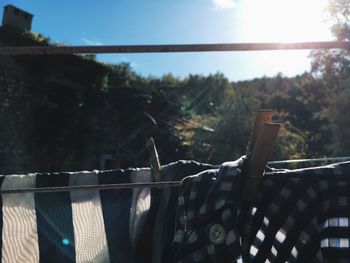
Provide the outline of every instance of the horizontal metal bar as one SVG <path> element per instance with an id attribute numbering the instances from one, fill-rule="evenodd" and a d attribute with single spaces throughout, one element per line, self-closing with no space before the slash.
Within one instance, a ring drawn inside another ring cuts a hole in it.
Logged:
<path id="1" fill-rule="evenodd" d="M 132 183 L 112 184 L 90 185 L 69 186 L 55 187 L 30 188 L 14 189 L 1 189 L 0 194 L 9 194 L 30 193 L 42 193 L 63 192 L 70 191 L 103 190 L 126 189 L 134 188 L 151 187 L 151 188 L 156 187 L 179 187 L 182 181 L 169 181 L 167 182 L 161 182 L 139 183 Z"/>
<path id="2" fill-rule="evenodd" d="M 214 44 L 190 44 L 168 45 L 121 45 L 99 46 L 4 46 L 0 47 L 0 55 L 34 55 L 57 54 L 90 54 L 113 53 L 157 53 L 180 52 L 194 52 L 237 51 L 252 51 L 275 50 L 290 50 L 313 49 L 350 49 L 350 42 L 346 41 L 329 41 L 327 42 L 309 42 L 287 43 L 236 43 Z"/>

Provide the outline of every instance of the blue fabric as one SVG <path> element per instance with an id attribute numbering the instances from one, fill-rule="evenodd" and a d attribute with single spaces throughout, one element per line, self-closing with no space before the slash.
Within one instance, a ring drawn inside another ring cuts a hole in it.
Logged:
<path id="1" fill-rule="evenodd" d="M 75 262 L 75 251 L 74 232 L 72 218 L 72 210 L 70 205 L 71 201 L 69 192 L 58 192 L 56 193 L 39 193 L 35 194 L 35 205 L 37 221 L 37 227 L 39 243 L 40 262 L 50 262 L 54 263 L 67 262 Z M 37 174 L 36 179 L 36 187 L 69 186 L 69 174 L 65 173 L 61 173 L 59 174 Z"/>
<path id="2" fill-rule="evenodd" d="M 153 233 L 152 263 L 159 263 L 166 262 L 165 258 L 169 251 L 172 243 L 175 230 L 176 213 L 176 209 L 174 209 L 177 205 L 179 192 L 179 188 L 164 188 L 157 191 L 157 196 L 152 197 L 159 199 L 157 206 L 158 206 Z M 188 176 L 213 168 L 213 165 L 199 163 L 195 161 L 189 161 L 181 160 L 161 167 L 162 177 L 162 181 L 180 181 Z"/>
<path id="3" fill-rule="evenodd" d="M 129 233 L 129 222 L 132 193 L 132 189 L 122 189 L 118 190 L 100 190 L 100 196 L 104 220 L 110 259 L 111 263 L 126 262 L 131 262 L 132 258 L 132 249 Z M 99 184 L 109 184 L 126 183 L 130 181 L 130 176 L 131 170 L 118 170 L 116 171 L 102 172 L 98 174 L 99 180 Z"/>

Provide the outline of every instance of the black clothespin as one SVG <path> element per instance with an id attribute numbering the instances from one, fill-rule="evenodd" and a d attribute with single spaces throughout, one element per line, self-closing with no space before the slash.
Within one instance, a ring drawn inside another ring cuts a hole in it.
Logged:
<path id="1" fill-rule="evenodd" d="M 242 195 L 243 200 L 253 201 L 254 198 L 262 179 L 267 163 L 269 156 L 272 151 L 273 145 L 276 139 L 280 128 L 280 124 L 272 123 L 272 110 L 259 110 L 257 113 L 253 130 L 252 131 L 246 154 L 247 161 L 246 172 L 246 176 L 244 179 L 244 183 Z"/>
<path id="2" fill-rule="evenodd" d="M 158 153 L 155 144 L 154 140 L 152 137 L 148 140 L 147 145 L 147 147 L 149 151 L 150 155 L 150 165 L 153 172 L 154 180 L 156 182 L 161 182 L 161 176 L 160 163 Z"/>

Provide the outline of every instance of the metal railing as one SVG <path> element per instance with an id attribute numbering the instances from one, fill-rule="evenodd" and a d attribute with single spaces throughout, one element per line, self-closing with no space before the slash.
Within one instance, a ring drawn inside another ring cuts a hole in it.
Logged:
<path id="1" fill-rule="evenodd" d="M 327 42 L 309 42 L 287 43 L 237 43 L 215 44 L 189 44 L 167 45 L 120 45 L 98 46 L 0 46 L 0 55 L 31 55 L 64 54 L 91 54 L 114 53 L 159 53 L 182 52 L 210 52 L 245 51 L 257 51 L 280 50 L 296 50 L 319 49 L 350 49 L 350 41 L 329 41 Z"/>

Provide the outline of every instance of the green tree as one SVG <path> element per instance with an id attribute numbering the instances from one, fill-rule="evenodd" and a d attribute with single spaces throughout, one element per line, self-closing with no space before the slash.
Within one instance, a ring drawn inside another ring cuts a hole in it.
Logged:
<path id="1" fill-rule="evenodd" d="M 350 52 L 347 50 L 328 50 L 326 51 L 313 51 L 311 55 L 313 56 L 312 69 L 313 73 L 323 81 L 327 89 L 327 95 L 324 101 L 325 106 L 323 111 L 320 114 L 323 118 L 328 120 L 333 142 L 329 146 L 329 152 L 336 154 L 349 154 L 350 144 L 350 115 L 345 113 L 350 107 L 349 92 L 350 94 Z M 331 29 L 336 40 L 341 41 L 350 41 L 350 0 L 330 0 L 329 5 L 329 15 L 334 24 Z"/>

